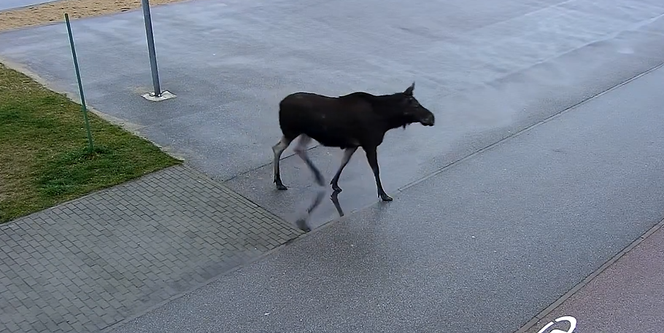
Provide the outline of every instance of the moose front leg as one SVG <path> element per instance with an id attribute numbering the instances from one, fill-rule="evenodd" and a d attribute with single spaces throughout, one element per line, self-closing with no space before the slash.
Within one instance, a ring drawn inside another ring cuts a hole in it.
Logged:
<path id="1" fill-rule="evenodd" d="M 355 153 L 358 148 L 359 147 L 349 147 L 344 150 L 344 154 L 339 168 L 330 183 L 334 192 L 341 192 L 342 190 L 338 185 L 338 181 L 342 172 L 342 171 L 348 163 L 353 154 Z"/>
<path id="2" fill-rule="evenodd" d="M 311 205 L 307 208 L 305 216 L 302 217 L 296 220 L 296 224 L 299 229 L 305 232 L 312 231 L 308 224 L 308 221 L 311 214 L 320 204 L 326 192 L 323 190 L 317 192 L 317 194 L 314 200 Z"/>
<path id="3" fill-rule="evenodd" d="M 377 158 L 377 147 L 363 147 L 364 151 L 365 150 L 368 162 L 374 174 L 378 195 L 383 201 L 391 201 L 394 199 L 388 195 L 384 190 L 381 183 L 379 172 L 379 168 Z"/>

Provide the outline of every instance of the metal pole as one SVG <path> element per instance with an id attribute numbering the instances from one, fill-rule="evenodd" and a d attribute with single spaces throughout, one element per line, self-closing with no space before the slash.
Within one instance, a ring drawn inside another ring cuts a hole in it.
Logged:
<path id="1" fill-rule="evenodd" d="M 93 151 L 93 142 L 89 122 L 87 114 L 87 110 L 85 100 L 79 68 L 73 39 L 73 35 L 71 29 L 69 18 L 67 13 L 65 13 L 65 19 L 68 32 L 71 49 L 77 78 L 81 100 L 82 107 L 82 111 L 84 116 L 85 124 L 87 132 L 87 136 L 89 145 L 89 152 L 92 153 Z"/>
<path id="2" fill-rule="evenodd" d="M 154 88 L 154 97 L 160 97 L 162 92 L 160 86 L 159 79 L 156 56 L 152 26 L 151 19 L 149 4 L 149 0 L 142 0 L 142 6 L 143 10 L 147 41 L 152 75 L 152 79 Z"/>

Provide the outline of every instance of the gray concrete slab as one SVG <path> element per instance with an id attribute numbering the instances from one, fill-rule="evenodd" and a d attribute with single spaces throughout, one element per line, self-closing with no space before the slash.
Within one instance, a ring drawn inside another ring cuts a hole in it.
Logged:
<path id="1" fill-rule="evenodd" d="M 663 96 L 664 73 L 664 68 L 642 77 L 461 162 L 401 192 L 398 199 L 388 204 L 375 205 L 311 233 L 267 257 L 111 331 L 116 332 L 265 332 L 346 332 L 369 331 L 396 332 L 513 332 L 661 220 L 664 216 L 664 167 Z"/>
<path id="2" fill-rule="evenodd" d="M 31 6 L 47 3 L 56 1 L 58 0 L 2 0 L 0 3 L 0 11 L 16 9 Z"/>
<path id="3" fill-rule="evenodd" d="M 551 322 L 555 322 L 545 333 L 557 328 L 564 330 L 571 326 L 569 322 L 562 321 L 556 322 L 558 318 L 569 316 L 574 318 L 576 326 L 574 332 L 605 332 L 628 333 L 634 332 L 651 333 L 660 332 L 664 324 L 664 271 L 664 228 L 659 228 L 636 245 L 574 294 L 565 300 L 548 314 L 532 325 L 524 328 L 520 332 L 536 333 Z"/>
<path id="4" fill-rule="evenodd" d="M 285 152 L 284 179 L 293 187 L 290 194 L 271 194 L 270 167 L 259 168 L 271 161 L 270 146 L 278 140 L 277 105 L 280 98 L 293 91 L 304 90 L 336 95 L 362 89 L 377 93 L 392 93 L 416 81 L 416 96 L 439 116 L 437 127 L 424 129 L 416 126 L 389 134 L 379 153 L 387 190 L 391 192 L 466 155 L 648 69 L 664 61 L 664 4 L 655 0 L 592 0 L 552 1 L 518 0 L 495 2 L 477 0 L 463 3 L 429 2 L 407 8 L 395 1 L 370 0 L 357 4 L 344 1 L 301 4 L 290 1 L 224 1 L 199 0 L 153 8 L 153 18 L 162 86 L 179 97 L 156 104 L 139 97 L 152 88 L 141 11 L 134 11 L 106 17 L 77 20 L 73 25 L 89 105 L 136 125 L 144 136 L 186 158 L 189 164 L 217 179 L 230 181 L 227 185 L 292 221 L 304 204 L 311 178 L 307 173 L 294 173 L 298 160 Z M 22 64 L 48 81 L 56 89 L 78 94 L 65 27 L 61 24 L 0 34 L 0 56 Z M 346 210 L 353 211 L 375 202 L 369 172 L 359 153 L 342 177 Z M 313 152 L 316 162 L 324 167 L 329 180 L 338 164 L 338 151 L 318 148 Z M 313 219 L 319 225 L 337 214 L 327 202 Z"/>

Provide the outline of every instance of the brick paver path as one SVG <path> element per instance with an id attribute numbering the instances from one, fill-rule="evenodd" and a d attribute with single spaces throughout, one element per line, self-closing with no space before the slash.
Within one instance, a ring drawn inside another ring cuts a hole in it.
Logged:
<path id="1" fill-rule="evenodd" d="M 300 231 L 267 211 L 186 166 L 175 166 L 138 179 L 17 220 L 0 227 L 0 332 L 51 332 L 68 331 L 89 332 L 98 331 L 165 301 L 198 285 L 299 235 Z"/>

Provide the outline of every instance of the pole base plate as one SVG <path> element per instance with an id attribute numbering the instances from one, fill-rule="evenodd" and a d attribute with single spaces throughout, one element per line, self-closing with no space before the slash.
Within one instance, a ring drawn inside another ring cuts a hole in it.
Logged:
<path id="1" fill-rule="evenodd" d="M 154 92 L 150 93 L 146 93 L 141 96 L 147 100 L 156 102 L 174 98 L 177 96 L 167 91 L 163 91 L 160 96 L 155 96 Z"/>

